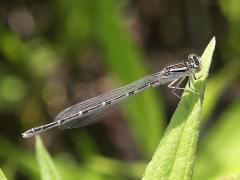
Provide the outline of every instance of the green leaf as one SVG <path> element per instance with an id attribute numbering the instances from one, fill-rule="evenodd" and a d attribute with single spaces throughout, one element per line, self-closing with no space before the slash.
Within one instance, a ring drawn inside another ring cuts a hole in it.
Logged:
<path id="1" fill-rule="evenodd" d="M 0 170 L 0 180 L 7 180 L 7 179 L 3 173 L 1 169 Z"/>
<path id="2" fill-rule="evenodd" d="M 213 53 L 215 46 L 215 39 L 214 37 L 208 45 L 201 58 L 202 60 L 202 69 L 196 76 L 201 78 L 192 83 L 198 93 L 193 92 L 187 84 L 182 98 L 177 108 L 165 133 L 151 161 L 148 165 L 145 171 L 144 180 L 175 179 L 191 179 L 192 175 L 193 167 L 194 163 L 199 132 L 200 114 L 202 107 L 202 102 L 204 94 L 205 84 L 206 79 L 208 75 L 210 65 Z"/>
<path id="3" fill-rule="evenodd" d="M 44 180 L 61 180 L 61 178 L 50 156 L 46 150 L 39 136 L 37 136 L 36 139 L 36 146 L 37 160 L 40 168 L 41 174 L 41 178 Z"/>
<path id="4" fill-rule="evenodd" d="M 240 174 L 238 173 L 239 174 L 225 176 L 218 178 L 216 179 L 219 180 L 239 180 L 240 178 Z"/>

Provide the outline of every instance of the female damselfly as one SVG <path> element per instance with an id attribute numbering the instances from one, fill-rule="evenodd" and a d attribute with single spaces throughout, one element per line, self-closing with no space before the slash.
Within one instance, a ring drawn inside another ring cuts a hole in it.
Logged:
<path id="1" fill-rule="evenodd" d="M 64 129 L 76 128 L 86 126 L 94 123 L 100 114 L 114 105 L 142 91 L 151 87 L 154 87 L 171 82 L 168 86 L 177 97 L 179 97 L 175 92 L 176 89 L 184 89 L 179 86 L 186 77 L 190 77 L 189 84 L 190 86 L 190 81 L 192 78 L 196 79 L 195 74 L 201 70 L 201 58 L 194 54 L 190 54 L 186 60 L 182 63 L 171 65 L 166 67 L 161 71 L 145 77 L 127 85 L 123 87 L 116 89 L 104 94 L 90 99 L 79 103 L 69 107 L 59 113 L 53 122 L 30 129 L 21 134 L 25 138 L 31 137 L 52 128 L 57 127 Z"/>

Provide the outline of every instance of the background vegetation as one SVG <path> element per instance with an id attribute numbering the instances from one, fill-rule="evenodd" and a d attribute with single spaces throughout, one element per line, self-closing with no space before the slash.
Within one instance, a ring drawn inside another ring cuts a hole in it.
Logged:
<path id="1" fill-rule="evenodd" d="M 239 178 L 240 170 L 240 146 L 239 142 L 240 134 L 240 112 L 239 85 L 238 80 L 240 69 L 240 3 L 236 0 L 203 1 L 177 0 L 168 1 L 158 0 L 127 1 L 109 0 L 100 1 L 74 0 L 70 1 L 58 0 L 49 1 L 0 1 L 0 166 L 8 179 L 41 179 L 40 173 L 45 173 L 42 162 L 47 162 L 53 173 L 52 177 L 58 179 L 141 179 L 147 164 L 150 160 L 172 115 L 176 108 L 179 100 L 166 87 L 162 87 L 149 90 L 131 99 L 113 112 L 103 117 L 101 122 L 90 127 L 61 131 L 56 129 L 40 135 L 60 174 L 54 172 L 55 167 L 43 147 L 40 138 L 36 145 L 40 151 L 35 152 L 35 138 L 23 139 L 20 134 L 27 129 L 44 123 L 51 122 L 58 113 L 67 106 L 100 94 L 112 89 L 133 81 L 143 76 L 160 70 L 166 65 L 182 61 L 190 53 L 201 54 L 212 36 L 216 36 L 217 44 L 207 85 L 201 118 L 202 122 L 196 162 L 192 179 L 214 179 L 222 177 Z M 41 161 L 42 156 L 46 161 Z"/>

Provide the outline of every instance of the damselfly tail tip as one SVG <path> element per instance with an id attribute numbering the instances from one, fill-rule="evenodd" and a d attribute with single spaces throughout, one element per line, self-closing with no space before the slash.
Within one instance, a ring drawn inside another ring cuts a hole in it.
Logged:
<path id="1" fill-rule="evenodd" d="M 22 133 L 23 138 L 28 138 L 34 136 L 34 133 L 33 135 L 32 130 L 28 130 Z"/>

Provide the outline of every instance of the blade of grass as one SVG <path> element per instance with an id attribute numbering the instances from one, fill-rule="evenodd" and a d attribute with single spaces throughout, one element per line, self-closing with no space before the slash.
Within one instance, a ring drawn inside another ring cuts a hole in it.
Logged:
<path id="1" fill-rule="evenodd" d="M 125 84 L 135 80 L 147 74 L 146 65 L 143 57 L 133 40 L 127 31 L 122 25 L 122 21 L 117 8 L 113 5 L 113 1 L 109 0 L 103 1 L 95 1 L 96 14 L 95 21 L 97 25 L 96 29 L 101 44 L 104 50 L 106 58 L 104 59 L 108 68 L 111 72 L 113 76 L 123 84 Z M 164 114 L 163 107 L 154 90 L 152 89 L 140 94 L 127 103 L 124 109 L 127 115 L 132 132 L 133 132 L 140 150 L 141 150 L 143 156 L 150 157 L 156 147 L 163 130 Z"/>
<path id="2" fill-rule="evenodd" d="M 196 150 L 199 132 L 200 117 L 200 113 L 202 108 L 202 102 L 204 94 L 205 87 L 205 83 L 208 73 L 211 62 L 212 57 L 215 46 L 215 38 L 213 38 L 208 45 L 203 54 L 201 58 L 202 60 L 202 69 L 198 75 L 200 78 L 194 82 L 194 87 L 198 93 L 194 93 L 187 85 L 186 87 L 183 96 L 160 143 L 151 161 L 148 165 L 145 171 L 144 180 L 175 179 L 191 179 L 192 176 L 193 166 L 195 159 Z"/>
<path id="3" fill-rule="evenodd" d="M 58 171 L 53 162 L 50 156 L 46 150 L 39 136 L 37 136 L 36 139 L 36 150 L 37 160 L 40 168 L 41 174 L 41 179 L 46 180 L 61 180 L 61 178 Z"/>
<path id="4" fill-rule="evenodd" d="M 7 179 L 1 169 L 0 170 L 0 180 L 7 180 Z"/>

